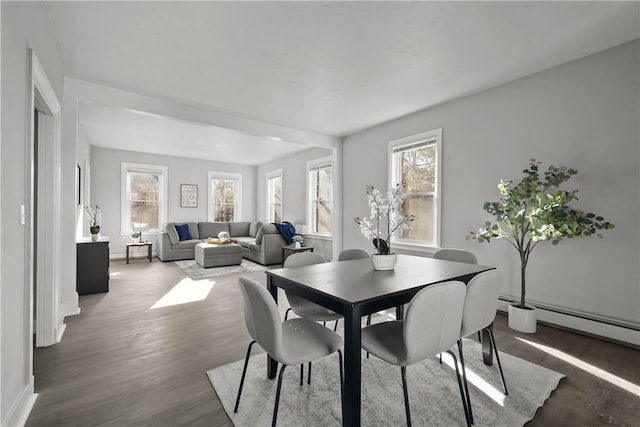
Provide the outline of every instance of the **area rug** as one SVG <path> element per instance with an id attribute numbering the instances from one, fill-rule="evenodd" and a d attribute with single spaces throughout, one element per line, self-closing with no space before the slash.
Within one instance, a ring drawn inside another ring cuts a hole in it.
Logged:
<path id="1" fill-rule="evenodd" d="M 502 352 L 500 353 L 509 392 L 509 396 L 504 396 L 497 366 L 489 367 L 483 364 L 480 344 L 466 339 L 464 344 L 475 426 L 521 426 L 534 416 L 564 375 Z M 311 385 L 299 386 L 299 367 L 289 367 L 285 370 L 278 416 L 278 426 L 341 426 L 338 359 L 336 354 L 313 363 Z M 465 425 L 465 419 L 454 370 L 449 354 L 445 354 L 442 366 L 436 357 L 406 368 L 413 425 L 420 426 L 442 426 Z M 277 381 L 266 379 L 266 354 L 260 353 L 251 357 L 238 413 L 233 412 L 244 360 L 242 360 L 208 371 L 207 374 L 229 417 L 235 426 L 265 426 L 271 423 Z M 372 357 L 368 359 L 362 358 L 362 399 L 361 414 L 363 426 L 379 426 L 402 425 L 406 424 L 400 369 Z"/>
<path id="2" fill-rule="evenodd" d="M 243 259 L 240 265 L 204 268 L 197 264 L 195 260 L 191 260 L 175 261 L 175 264 L 185 271 L 192 280 L 197 280 L 233 274 L 240 274 L 267 270 L 267 267 L 253 262 L 246 259 Z"/>

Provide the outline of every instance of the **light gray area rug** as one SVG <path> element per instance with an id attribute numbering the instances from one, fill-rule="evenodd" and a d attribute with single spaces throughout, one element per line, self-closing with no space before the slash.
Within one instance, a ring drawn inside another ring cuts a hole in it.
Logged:
<path id="1" fill-rule="evenodd" d="M 480 344 L 465 339 L 465 352 L 475 426 L 520 426 L 532 418 L 537 410 L 550 395 L 564 375 L 504 353 L 500 353 L 509 392 L 509 396 L 504 396 L 497 366 L 489 367 L 483 364 Z M 285 370 L 278 416 L 278 426 L 341 426 L 338 358 L 336 354 L 313 363 L 311 386 L 306 384 L 306 368 L 304 386 L 299 386 L 299 367 L 290 366 Z M 413 425 L 420 426 L 444 426 L 465 425 L 465 418 L 456 378 L 449 355 L 445 353 L 442 366 L 436 357 L 406 368 Z M 210 370 L 207 374 L 227 413 L 235 426 L 265 426 L 271 423 L 277 381 L 266 379 L 266 354 L 260 353 L 251 357 L 238 413 L 233 412 L 244 360 Z M 404 425 L 406 421 L 400 373 L 400 369 L 373 357 L 366 359 L 362 358 L 362 426 Z"/>
<path id="2" fill-rule="evenodd" d="M 197 264 L 195 260 L 189 260 L 175 261 L 175 264 L 185 271 L 192 280 L 197 280 L 233 274 L 241 274 L 253 272 L 263 271 L 269 268 L 260 264 L 244 259 L 240 265 L 204 268 Z"/>

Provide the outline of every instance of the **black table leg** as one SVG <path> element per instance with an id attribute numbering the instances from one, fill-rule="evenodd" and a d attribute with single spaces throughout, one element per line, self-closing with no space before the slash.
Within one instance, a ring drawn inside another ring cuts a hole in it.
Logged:
<path id="1" fill-rule="evenodd" d="M 343 415 L 343 426 L 360 426 L 361 396 L 361 314 L 358 307 L 351 307 L 351 310 L 347 309 L 344 318 L 344 327 L 345 333 L 344 348 L 345 358 L 344 362 L 345 368 L 344 388 L 342 409 Z"/>
<path id="2" fill-rule="evenodd" d="M 270 379 L 274 379 L 276 376 L 278 366 L 278 362 L 267 354 L 267 377 Z M 277 306 L 278 300 L 278 288 L 272 284 L 272 277 L 269 275 L 267 275 L 267 289 L 271 294 Z"/>
<path id="3" fill-rule="evenodd" d="M 152 246 L 150 243 L 148 246 L 148 257 L 150 262 L 152 262 Z"/>
<path id="4" fill-rule="evenodd" d="M 126 264 L 129 264 L 129 255 L 130 247 L 128 246 L 126 246 Z"/>
<path id="5" fill-rule="evenodd" d="M 396 306 L 396 320 L 403 320 L 404 318 L 404 304 L 402 305 Z"/>
<path id="6" fill-rule="evenodd" d="M 489 333 L 486 329 L 482 329 L 482 339 L 481 337 L 482 344 L 482 351 L 484 364 L 488 366 L 493 366 L 493 349 L 491 345 L 490 337 Z M 493 329 L 493 322 L 488 328 Z"/>

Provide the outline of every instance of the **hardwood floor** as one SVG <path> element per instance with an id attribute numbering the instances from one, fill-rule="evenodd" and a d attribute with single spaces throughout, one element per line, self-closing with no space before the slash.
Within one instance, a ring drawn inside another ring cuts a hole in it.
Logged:
<path id="1" fill-rule="evenodd" d="M 80 297 L 81 314 L 66 318 L 67 329 L 61 344 L 34 350 L 35 389 L 39 396 L 26 425 L 30 427 L 45 426 L 116 426 L 139 425 L 168 426 L 227 426 L 231 424 L 205 374 L 207 370 L 243 358 L 250 339 L 245 329 L 236 275 L 212 279 L 213 287 L 204 300 L 159 308 L 150 308 L 187 276 L 173 262 L 136 260 L 127 265 L 124 261 L 111 261 L 110 293 Z M 519 334 L 507 328 L 505 316 L 498 314 L 495 325 L 496 339 L 500 350 L 563 373 L 567 376 L 528 425 L 533 426 L 587 426 L 610 424 L 637 426 L 640 419 L 640 397 L 519 340 L 523 339 L 548 346 L 568 354 L 636 385 L 640 384 L 639 350 L 541 325 L 535 335 Z M 264 273 L 260 272 L 250 276 L 264 280 Z"/>

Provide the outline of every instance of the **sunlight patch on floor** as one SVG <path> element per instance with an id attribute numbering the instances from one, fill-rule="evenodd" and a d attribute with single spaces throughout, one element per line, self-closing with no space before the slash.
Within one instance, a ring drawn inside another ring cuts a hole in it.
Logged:
<path id="1" fill-rule="evenodd" d="M 484 393 L 498 404 L 503 407 L 506 397 L 502 391 L 496 388 L 483 379 L 467 366 L 466 369 L 467 382 L 474 385 L 479 390 Z M 442 359 L 443 363 L 449 366 L 453 370 L 455 369 L 453 359 L 448 353 L 442 353 Z M 462 369 L 459 362 L 459 368 L 462 376 Z"/>
<path id="2" fill-rule="evenodd" d="M 109 275 L 111 277 L 115 277 L 121 274 L 120 272 L 110 272 Z"/>
<path id="3" fill-rule="evenodd" d="M 179 282 L 157 302 L 150 308 L 153 309 L 189 303 L 204 300 L 208 295 L 216 282 L 212 280 L 204 280 L 194 281 L 189 278 L 184 278 Z"/>
<path id="4" fill-rule="evenodd" d="M 624 379 L 614 375 L 604 370 L 594 366 L 575 357 L 554 348 L 520 338 L 516 336 L 516 339 L 531 346 L 547 353 L 555 357 L 604 380 L 635 395 L 640 396 L 640 386 L 632 383 Z"/>

